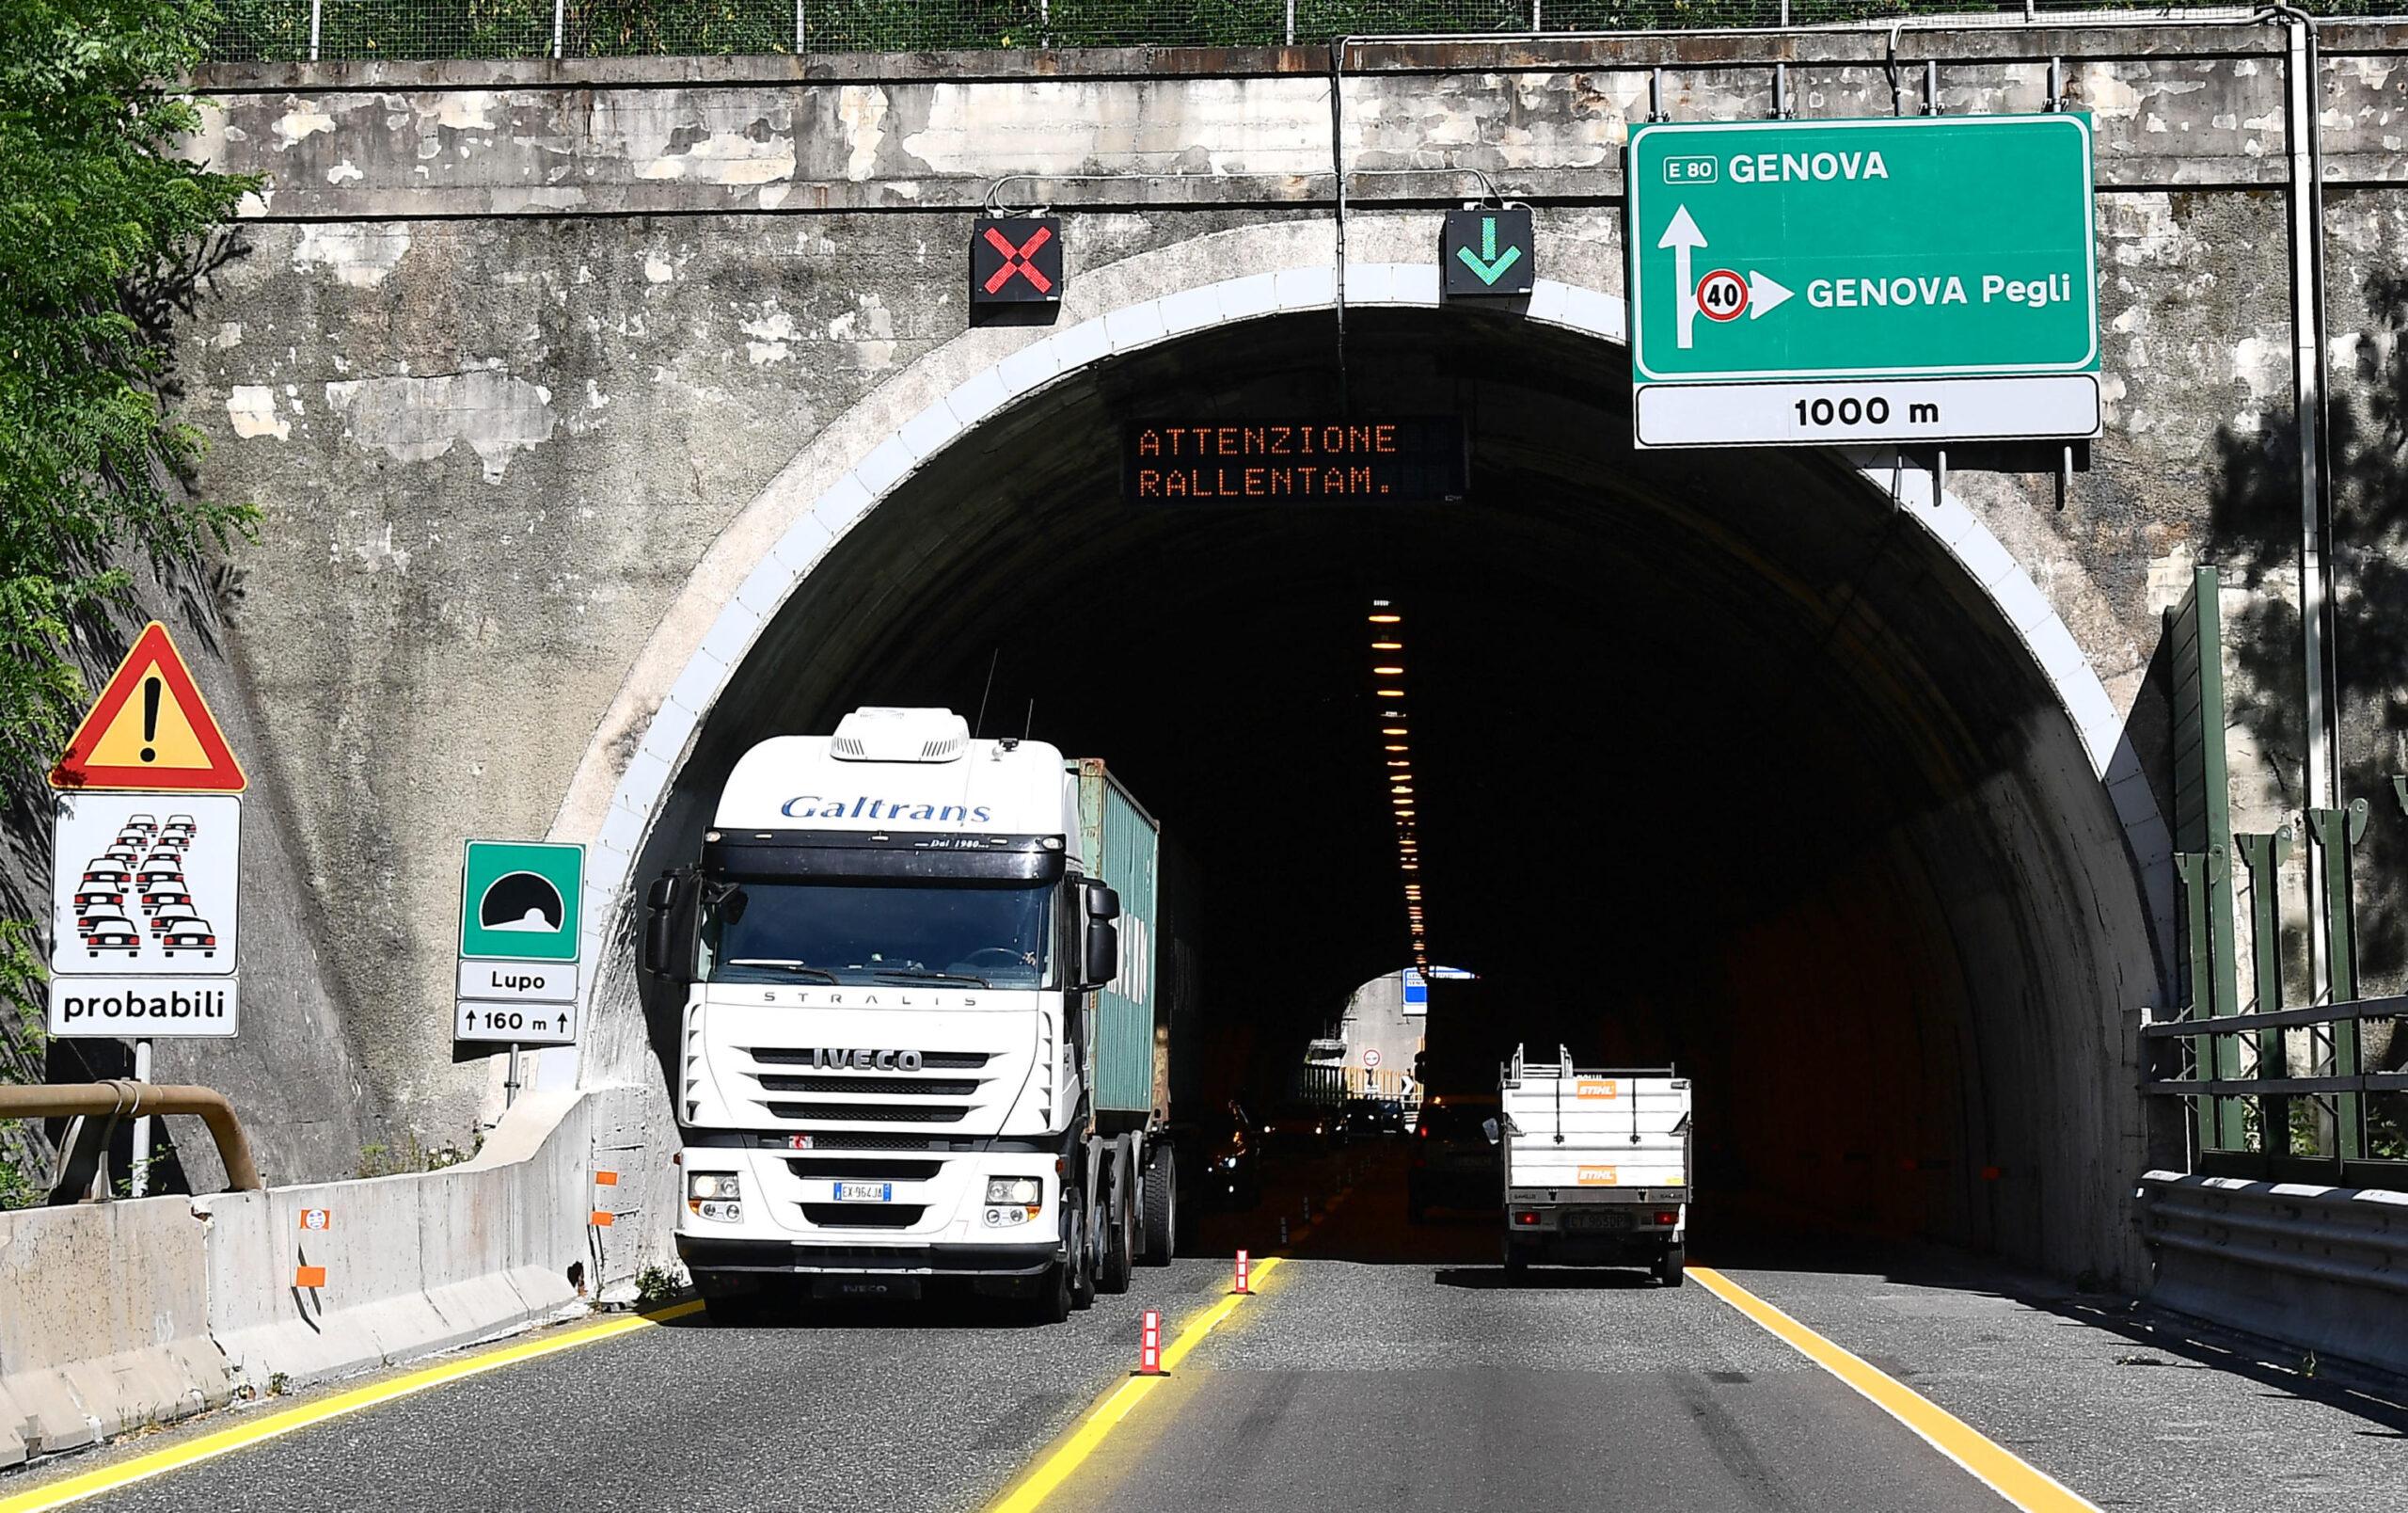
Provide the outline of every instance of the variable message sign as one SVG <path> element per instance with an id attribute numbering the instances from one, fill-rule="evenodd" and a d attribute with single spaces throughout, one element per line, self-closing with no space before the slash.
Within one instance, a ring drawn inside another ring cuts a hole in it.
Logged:
<path id="1" fill-rule="evenodd" d="M 2098 434 L 2098 332 L 2090 128 L 2086 115 L 1634 124 L 1626 162 L 1629 292 L 1637 438 L 1641 447 L 2089 437 Z"/>
<path id="2" fill-rule="evenodd" d="M 1276 418 L 1229 421 L 1203 415 L 1131 423 L 1124 438 L 1124 490 L 1130 503 L 1423 503 L 1461 499 L 1467 488 L 1468 448 L 1466 428 L 1460 417 Z"/>

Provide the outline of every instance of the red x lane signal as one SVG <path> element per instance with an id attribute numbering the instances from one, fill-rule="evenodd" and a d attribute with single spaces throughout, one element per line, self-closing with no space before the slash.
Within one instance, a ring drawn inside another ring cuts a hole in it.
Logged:
<path id="1" fill-rule="evenodd" d="M 1050 228 L 1040 227 L 1023 246 L 1015 247 L 1001 232 L 990 227 L 985 230 L 984 237 L 1004 258 L 1004 263 L 982 285 L 988 294 L 995 294 L 1015 276 L 1025 278 L 1040 294 L 1052 292 L 1054 282 L 1029 260 L 1054 236 Z"/>
<path id="2" fill-rule="evenodd" d="M 980 221 L 974 229 L 971 245 L 971 300 L 974 305 L 1059 300 L 1064 279 L 1059 217 L 1024 217 Z"/>

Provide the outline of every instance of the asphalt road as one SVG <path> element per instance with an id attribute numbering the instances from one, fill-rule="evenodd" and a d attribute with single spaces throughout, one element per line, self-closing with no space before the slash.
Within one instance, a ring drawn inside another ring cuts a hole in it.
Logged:
<path id="1" fill-rule="evenodd" d="M 78 1506 L 105 1510 L 735 1510 L 976 1509 L 1043 1457 L 1133 1363 L 1138 1311 L 1159 1306 L 1174 1328 L 1226 1293 L 1229 1249 L 1274 1250 L 1286 1216 L 1293 1258 L 1115 1428 L 1045 1505 L 1051 1509 L 1534 1508 L 1949 1510 L 2002 1507 L 1996 1496 L 1909 1431 L 1698 1284 L 1658 1290 L 1637 1272 L 1542 1270 L 1509 1287 L 1495 1264 L 1495 1220 L 1465 1216 L 1405 1224 L 1396 1152 L 1368 1157 L 1352 1191 L 1307 1230 L 1302 1199 L 1340 1186 L 1333 1163 L 1291 1163 L 1260 1209 L 1213 1222 L 1210 1255 L 1139 1272 L 1135 1289 L 1051 1330 L 1006 1325 L 974 1303 L 842 1308 L 734 1329 L 693 1316 L 394 1400 L 103 1495 Z M 2143 1314 L 1941 1251 L 1868 1257 L 1734 1257 L 1725 1273 L 2106 1508 L 2398 1510 L 2408 1481 L 2408 1409 L 2153 1324 Z M 0 1482 L 0 1496 L 225 1426 L 220 1415 Z"/>

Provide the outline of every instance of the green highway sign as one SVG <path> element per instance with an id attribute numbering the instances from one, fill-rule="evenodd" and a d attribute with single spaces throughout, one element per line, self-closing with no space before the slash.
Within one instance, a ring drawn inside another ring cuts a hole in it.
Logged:
<path id="1" fill-rule="evenodd" d="M 579 953 L 583 846 L 574 844 L 469 840 L 465 845 L 459 954 L 463 959 L 575 963 Z"/>
<path id="2" fill-rule="evenodd" d="M 1642 446 L 2096 435 L 2099 354 L 2090 122 L 2078 112 L 2034 116 L 1634 124 L 1625 163 L 1631 348 Z M 1927 381 L 1933 388 L 1885 391 L 1877 380 Z M 1733 394 L 1738 385 L 1782 385 L 1781 393 Z M 1670 392 L 1681 385 L 1716 385 L 1716 396 Z M 1966 386 L 1972 378 L 2024 380 Z"/>

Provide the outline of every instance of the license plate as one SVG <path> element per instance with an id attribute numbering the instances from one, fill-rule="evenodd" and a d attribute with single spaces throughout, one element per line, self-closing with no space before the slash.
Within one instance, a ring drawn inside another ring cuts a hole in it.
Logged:
<path id="1" fill-rule="evenodd" d="M 1598 1231 L 1622 1231 L 1633 1228 L 1635 1216 L 1631 1211 L 1616 1208 L 1574 1209 L 1565 1214 L 1564 1225 L 1567 1230 Z"/>
<path id="2" fill-rule="evenodd" d="M 863 1182 L 839 1182 L 835 1185 L 835 1201 L 842 1202 L 890 1202 L 893 1199 L 893 1185 L 889 1183 Z"/>

